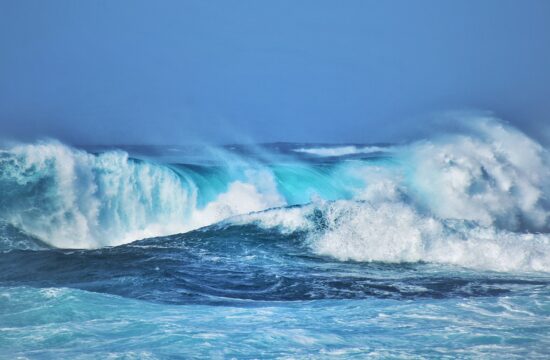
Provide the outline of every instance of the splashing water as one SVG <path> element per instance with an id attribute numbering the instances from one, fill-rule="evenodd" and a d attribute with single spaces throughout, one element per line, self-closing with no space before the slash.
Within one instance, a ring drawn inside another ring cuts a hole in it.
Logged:
<path id="1" fill-rule="evenodd" d="M 8 353 L 11 358 L 168 358 L 175 357 L 220 358 L 547 358 L 550 341 L 550 159 L 548 150 L 519 131 L 491 118 L 478 118 L 464 123 L 462 130 L 399 146 L 274 144 L 261 146 L 138 148 L 124 150 L 77 149 L 52 141 L 18 145 L 0 150 L 0 358 Z"/>
<path id="2" fill-rule="evenodd" d="M 289 157 L 277 162 L 258 158 L 221 149 L 212 150 L 212 165 L 162 164 L 130 157 L 126 152 L 116 151 L 93 154 L 54 142 L 15 146 L 1 153 L 0 186 L 2 193 L 0 216 L 4 221 L 53 246 L 65 248 L 95 248 L 127 243 L 137 239 L 183 232 L 213 224 L 236 215 L 242 215 L 230 221 L 262 223 L 286 231 L 306 231 L 307 241 L 315 252 L 344 260 L 406 262 L 426 261 L 497 270 L 521 270 L 548 271 L 550 169 L 548 151 L 522 133 L 491 118 L 483 118 L 465 123 L 465 131 L 391 148 L 391 156 L 349 160 L 345 156 L 354 148 L 353 154 L 373 147 L 320 148 L 310 149 L 318 156 L 341 157 L 341 161 L 315 162 Z M 266 213 L 246 215 L 275 207 L 281 208 Z M 291 152 L 303 152 L 304 148 L 290 148 Z"/>

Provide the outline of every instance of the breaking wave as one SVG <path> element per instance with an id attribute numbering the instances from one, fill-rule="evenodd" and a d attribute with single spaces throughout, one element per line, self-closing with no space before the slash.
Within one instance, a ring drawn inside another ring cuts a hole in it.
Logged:
<path id="1" fill-rule="evenodd" d="M 67 248 L 93 248 L 123 244 L 137 239 L 183 232 L 212 223 L 236 214 L 259 210 L 282 204 L 278 196 L 269 193 L 269 176 L 255 175 L 257 180 L 263 180 L 262 187 L 238 180 L 230 183 L 205 207 L 199 208 L 197 204 L 198 188 L 191 178 L 166 166 L 130 158 L 126 152 L 112 151 L 96 155 L 68 147 L 56 142 L 46 142 L 32 145 L 20 145 L 0 153 L 0 188 L 2 195 L 0 199 L 0 219 L 56 247 Z"/>
<path id="2" fill-rule="evenodd" d="M 360 147 L 352 145 L 353 146 L 341 146 L 321 147 L 299 148 L 292 150 L 298 153 L 303 153 L 323 157 L 339 157 L 348 155 L 365 154 L 375 153 L 382 152 L 388 152 L 392 150 L 392 147 L 370 146 L 366 146 Z"/>
<path id="3" fill-rule="evenodd" d="M 325 202 L 298 207 L 275 209 L 257 213 L 239 216 L 221 224 L 219 226 L 254 224 L 265 229 L 277 229 L 284 234 L 293 233 L 303 233 L 307 244 L 315 253 L 336 258 L 343 261 L 375 261 L 395 263 L 408 262 L 429 262 L 454 265 L 485 270 L 506 271 L 550 271 L 550 235 L 546 234 L 520 233 L 489 227 L 480 226 L 472 222 L 443 220 L 421 214 L 410 205 L 398 202 L 373 204 L 359 201 L 341 200 L 333 202 Z"/>
<path id="4" fill-rule="evenodd" d="M 426 261 L 497 270 L 550 271 L 550 160 L 548 150 L 518 130 L 487 116 L 466 121 L 461 131 L 393 148 L 382 157 L 365 159 L 345 158 L 360 152 L 380 152 L 387 148 L 350 146 L 331 148 L 305 147 L 292 150 L 317 156 L 342 157 L 341 162 L 308 162 L 299 158 L 283 161 L 263 162 L 217 149 L 217 163 L 197 166 L 159 164 L 133 158 L 121 150 L 94 154 L 53 142 L 14 146 L 0 152 L 0 217 L 2 221 L 52 246 L 66 248 L 94 248 L 121 244 L 142 238 L 184 232 L 223 221 L 222 226 L 253 223 L 261 227 L 279 229 L 281 233 L 300 232 L 313 252 L 343 260 L 401 262 Z"/>

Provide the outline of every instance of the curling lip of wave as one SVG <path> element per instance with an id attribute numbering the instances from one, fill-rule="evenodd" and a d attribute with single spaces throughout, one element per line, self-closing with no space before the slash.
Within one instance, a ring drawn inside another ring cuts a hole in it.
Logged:
<path id="1" fill-rule="evenodd" d="M 124 244 L 138 239 L 184 232 L 216 222 L 239 213 L 245 213 L 285 204 L 276 192 L 271 176 L 259 170 L 247 172 L 243 180 L 235 179 L 222 189 L 213 200 L 203 207 L 197 205 L 198 187 L 189 177 L 175 172 L 169 167 L 132 159 L 125 152 L 111 151 L 95 155 L 71 148 L 56 142 L 46 142 L 33 145 L 21 145 L 0 153 L 0 187 L 3 195 L 0 199 L 0 219 L 53 246 L 63 248 L 94 248 Z"/>

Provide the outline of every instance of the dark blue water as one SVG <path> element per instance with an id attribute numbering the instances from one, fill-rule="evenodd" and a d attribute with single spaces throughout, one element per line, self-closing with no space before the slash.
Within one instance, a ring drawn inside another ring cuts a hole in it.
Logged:
<path id="1" fill-rule="evenodd" d="M 375 298 L 392 299 L 436 299 L 454 297 L 479 297 L 512 294 L 517 287 L 528 290 L 549 288 L 550 280 L 544 276 L 526 276 L 474 271 L 457 268 L 437 266 L 428 263 L 340 262 L 328 257 L 314 255 L 304 244 L 303 235 L 282 235 L 275 231 L 264 231 L 254 226 L 232 226 L 227 228 L 208 228 L 179 235 L 143 240 L 116 247 L 93 250 L 60 250 L 30 251 L 16 250 L 3 254 L 0 266 L 0 281 L 7 286 L 25 286 L 41 288 L 66 287 L 168 304 L 253 305 L 255 301 L 264 302 Z M 27 264 L 22 267 L 13 264 Z"/>

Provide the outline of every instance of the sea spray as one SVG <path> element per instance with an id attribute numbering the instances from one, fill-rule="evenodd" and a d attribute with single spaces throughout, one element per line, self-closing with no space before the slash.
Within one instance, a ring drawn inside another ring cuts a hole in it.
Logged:
<path id="1" fill-rule="evenodd" d="M 516 129 L 494 119 L 485 117 L 464 122 L 462 130 L 394 147 L 384 155 L 364 158 L 349 157 L 349 152 L 314 150 L 319 160 L 312 161 L 299 157 L 269 153 L 269 149 L 235 152 L 225 148 L 210 148 L 211 160 L 202 165 L 180 163 L 164 164 L 134 158 L 124 151 L 110 151 L 94 154 L 53 142 L 14 146 L 0 153 L 1 218 L 3 222 L 58 248 L 96 248 L 126 243 L 142 238 L 184 232 L 229 219 L 221 224 L 254 224 L 288 233 L 302 232 L 307 245 L 316 253 L 344 260 L 399 262 L 425 261 L 496 270 L 549 271 L 550 167 L 548 150 Z M 302 152 L 303 145 L 290 150 Z"/>

